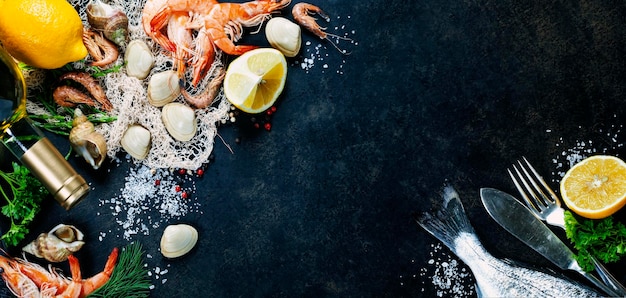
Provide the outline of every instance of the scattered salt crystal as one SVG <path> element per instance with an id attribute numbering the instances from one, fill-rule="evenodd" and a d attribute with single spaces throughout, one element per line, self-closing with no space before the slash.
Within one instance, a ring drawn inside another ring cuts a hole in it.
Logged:
<path id="1" fill-rule="evenodd" d="M 443 248 L 440 242 L 436 244 L 431 244 L 432 249 L 428 254 L 432 257 L 427 262 L 428 266 L 419 269 L 419 274 L 412 274 L 410 278 L 426 277 L 435 288 L 437 297 L 469 297 L 475 295 L 475 286 L 471 282 L 470 278 L 471 274 L 464 264 L 460 262 L 453 256 L 447 253 Z M 421 291 L 424 292 L 426 288 L 422 288 Z M 426 286 L 424 281 L 422 286 Z M 399 278 L 404 279 L 402 275 Z"/>
<path id="2" fill-rule="evenodd" d="M 130 169 L 125 179 L 125 184 L 118 196 L 110 199 L 100 199 L 100 206 L 107 206 L 121 230 L 122 237 L 127 240 L 131 240 L 136 235 L 150 235 L 152 228 L 156 229 L 173 219 L 179 219 L 191 212 L 199 212 L 199 204 L 194 195 L 196 188 L 192 175 L 178 175 L 166 169 L 151 169 L 144 165 L 139 165 Z M 181 186 L 188 195 L 187 199 L 182 198 L 180 190 L 178 192 L 176 186 Z M 160 216 L 155 219 L 149 215 L 156 211 Z M 158 179 L 159 183 L 155 183 Z"/>

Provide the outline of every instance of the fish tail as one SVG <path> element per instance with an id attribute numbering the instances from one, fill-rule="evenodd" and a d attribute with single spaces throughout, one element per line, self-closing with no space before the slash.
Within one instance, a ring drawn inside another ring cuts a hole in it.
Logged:
<path id="1" fill-rule="evenodd" d="M 452 186 L 444 186 L 442 193 L 442 203 L 437 205 L 437 209 L 432 212 L 425 212 L 418 215 L 415 219 L 419 225 L 446 245 L 450 249 L 456 253 L 454 241 L 458 238 L 461 233 L 475 234 L 474 230 L 466 214 L 457 192 Z"/>

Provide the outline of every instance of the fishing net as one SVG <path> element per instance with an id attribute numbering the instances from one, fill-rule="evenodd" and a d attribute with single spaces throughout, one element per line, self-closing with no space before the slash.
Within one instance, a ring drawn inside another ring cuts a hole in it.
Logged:
<path id="1" fill-rule="evenodd" d="M 117 120 L 110 123 L 99 124 L 95 130 L 102 133 L 107 141 L 108 156 L 114 159 L 122 148 L 119 142 L 128 125 L 139 124 L 150 130 L 152 145 L 148 156 L 140 162 L 152 168 L 181 168 L 195 170 L 208 161 L 213 148 L 218 123 L 227 119 L 230 107 L 221 90 L 209 108 L 195 110 L 198 125 L 196 135 L 189 141 L 183 142 L 173 139 L 167 131 L 161 119 L 161 108 L 152 106 L 147 100 L 147 86 L 152 75 L 163 71 L 172 69 L 174 62 L 170 55 L 151 39 L 146 34 L 143 29 L 141 17 L 146 0 L 133 1 L 119 0 L 104 1 L 110 5 L 122 8 L 129 18 L 129 40 L 142 40 L 150 47 L 155 58 L 155 63 L 148 77 L 143 80 L 127 76 L 124 66 L 119 72 L 110 73 L 99 80 L 114 108 L 109 114 L 117 116 Z M 204 89 L 217 72 L 218 68 L 223 67 L 222 56 L 218 50 L 213 66 L 196 88 L 186 86 L 187 90 L 192 94 L 196 94 Z M 44 77 L 39 70 L 25 71 L 25 76 L 29 90 L 29 94 L 34 94 L 31 89 L 42 89 L 41 83 Z M 87 28 L 86 6 L 89 0 L 68 0 L 77 10 Z M 39 104 L 29 99 L 27 106 L 28 112 L 34 114 L 47 113 Z M 114 64 L 123 64 L 125 48 L 121 46 L 118 61 Z M 83 62 L 75 62 L 75 68 L 84 70 Z M 191 69 L 187 68 L 186 75 L 186 82 L 190 81 L 191 75 Z M 184 97 L 180 96 L 174 101 L 185 103 Z M 163 2 L 167 0 L 155 0 Z"/>

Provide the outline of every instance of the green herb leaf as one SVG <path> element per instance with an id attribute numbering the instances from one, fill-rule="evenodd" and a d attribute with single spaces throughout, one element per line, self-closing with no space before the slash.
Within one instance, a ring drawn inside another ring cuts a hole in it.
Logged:
<path id="1" fill-rule="evenodd" d="M 41 209 L 41 203 L 48 194 L 48 192 L 38 179 L 32 176 L 27 168 L 14 162 L 13 165 L 13 172 L 7 173 L 0 171 L 0 175 L 6 182 L 11 190 L 10 194 L 2 189 L 1 193 L 7 204 L 1 208 L 1 212 L 11 220 L 11 227 L 0 239 L 5 241 L 8 246 L 16 246 L 25 236 L 29 231 L 27 227 L 34 219 Z"/>
<path id="2" fill-rule="evenodd" d="M 151 285 L 147 270 L 143 265 L 143 250 L 141 244 L 137 242 L 133 242 L 125 247 L 120 253 L 118 262 L 108 282 L 89 295 L 90 298 L 105 297 L 115 297 L 138 298 L 148 297 Z"/>
<path id="3" fill-rule="evenodd" d="M 576 258 L 581 268 L 587 272 L 593 271 L 594 267 L 591 258 L 592 255 L 601 262 L 605 263 L 618 262 L 626 253 L 626 226 L 620 222 L 616 222 L 611 216 L 599 220 L 595 220 L 577 217 L 571 211 L 565 211 L 565 218 L 566 236 L 572 243 L 578 252 Z"/>

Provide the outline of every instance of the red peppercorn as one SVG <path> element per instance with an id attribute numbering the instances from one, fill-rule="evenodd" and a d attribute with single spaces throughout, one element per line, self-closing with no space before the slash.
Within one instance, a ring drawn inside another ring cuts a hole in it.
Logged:
<path id="1" fill-rule="evenodd" d="M 273 106 L 269 109 L 273 112 L 272 113 L 276 112 L 277 109 L 276 106 Z"/>
<path id="2" fill-rule="evenodd" d="M 271 129 L 271 125 L 272 127 L 271 123 L 265 123 L 264 126 L 265 130 L 270 131 Z"/>
<path id="3" fill-rule="evenodd" d="M 179 171 L 178 171 L 180 175 L 182 175 L 186 174 L 186 170 L 184 169 L 179 169 Z"/>
<path id="4" fill-rule="evenodd" d="M 269 115 L 267 116 L 272 115 L 273 111 L 270 109 L 269 108 L 266 112 L 266 114 Z"/>
<path id="5" fill-rule="evenodd" d="M 183 199 L 187 199 L 188 195 L 189 194 L 185 191 L 184 190 L 181 194 L 181 196 Z"/>
<path id="6" fill-rule="evenodd" d="M 261 128 L 260 127 L 259 123 L 254 123 L 254 127 L 257 129 Z"/>
<path id="7" fill-rule="evenodd" d="M 155 185 L 158 185 L 156 186 L 160 185 L 161 181 L 158 179 L 156 180 L 155 181 Z"/>
<path id="8" fill-rule="evenodd" d="M 202 169 L 198 169 L 196 172 L 196 173 L 198 177 L 202 177 L 204 174 L 204 170 Z"/>
<path id="9" fill-rule="evenodd" d="M 178 192 L 182 191 L 181 190 L 181 186 L 180 185 L 176 185 L 175 187 L 175 191 Z"/>

